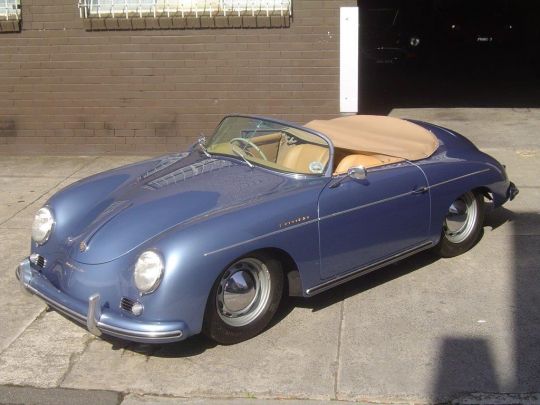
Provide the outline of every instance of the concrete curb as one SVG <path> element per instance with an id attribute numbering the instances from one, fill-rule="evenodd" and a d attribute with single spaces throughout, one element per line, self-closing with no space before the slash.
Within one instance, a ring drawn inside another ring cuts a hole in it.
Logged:
<path id="1" fill-rule="evenodd" d="M 385 402 L 367 400 L 359 402 L 332 400 L 267 399 L 245 398 L 184 398 L 165 396 L 130 394 L 125 395 L 119 392 L 100 390 L 86 390 L 62 388 L 51 388 L 47 389 L 21 386 L 0 386 L 0 405 L 101 405 L 372 405 L 376 404 L 393 405 L 411 405 L 419 403 L 415 401 Z M 475 393 L 452 401 L 448 404 L 455 405 L 540 405 L 540 393 L 518 394 L 495 394 Z"/>
<path id="2" fill-rule="evenodd" d="M 19 405 L 17 404 L 32 405 L 113 405 L 117 405 L 121 403 L 124 396 L 120 393 L 111 391 L 85 390 L 58 388 L 51 388 L 47 389 L 39 388 L 16 386 L 0 386 L 0 404 Z"/>
<path id="3" fill-rule="evenodd" d="M 452 401 L 452 405 L 507 405 L 511 404 L 528 405 L 536 405 L 540 404 L 540 393 L 518 394 L 491 394 L 475 393 L 468 396 Z"/>

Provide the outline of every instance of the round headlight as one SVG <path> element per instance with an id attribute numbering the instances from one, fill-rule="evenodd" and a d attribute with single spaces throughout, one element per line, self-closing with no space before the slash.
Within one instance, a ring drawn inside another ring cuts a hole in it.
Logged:
<path id="1" fill-rule="evenodd" d="M 156 253 L 152 251 L 146 251 L 140 255 L 135 265 L 134 274 L 134 283 L 141 293 L 149 293 L 154 291 L 158 286 L 161 280 L 164 268 L 163 262 L 160 256 Z"/>
<path id="2" fill-rule="evenodd" d="M 32 238 L 36 243 L 40 244 L 44 244 L 48 239 L 52 231 L 54 224 L 54 218 L 51 211 L 46 207 L 42 207 L 35 215 L 32 227 Z"/>

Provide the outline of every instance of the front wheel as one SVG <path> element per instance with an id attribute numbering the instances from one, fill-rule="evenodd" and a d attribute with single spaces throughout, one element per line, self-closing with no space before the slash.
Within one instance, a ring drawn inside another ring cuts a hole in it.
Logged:
<path id="1" fill-rule="evenodd" d="M 227 268 L 216 281 L 210 294 L 207 305 L 203 329 L 203 333 L 210 338 L 220 344 L 234 344 L 251 338 L 260 333 L 268 324 L 276 312 L 280 303 L 283 291 L 283 273 L 281 263 L 271 256 L 264 254 L 253 254 L 239 259 Z"/>
<path id="2" fill-rule="evenodd" d="M 454 201 L 450 207 L 443 224 L 443 228 L 440 243 L 434 248 L 441 256 L 447 258 L 456 256 L 464 253 L 473 247 L 481 237 L 485 211 L 483 195 L 480 193 L 471 191 L 464 194 Z"/>

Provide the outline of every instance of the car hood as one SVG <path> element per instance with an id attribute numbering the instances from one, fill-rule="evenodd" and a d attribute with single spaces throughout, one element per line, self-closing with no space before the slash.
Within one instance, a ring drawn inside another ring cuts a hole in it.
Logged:
<path id="1" fill-rule="evenodd" d="M 251 168 L 233 159 L 215 158 L 202 159 L 190 156 L 162 169 L 152 169 L 132 181 L 125 184 L 108 196 L 106 206 L 95 215 L 86 219 L 86 223 L 78 228 L 83 230 L 76 236 L 68 238 L 70 257 L 79 262 L 89 264 L 98 264 L 111 261 L 133 250 L 168 229 L 184 224 L 193 224 L 224 212 L 239 209 L 247 205 L 254 204 L 272 194 L 289 191 L 295 184 L 294 179 L 257 168 Z"/>

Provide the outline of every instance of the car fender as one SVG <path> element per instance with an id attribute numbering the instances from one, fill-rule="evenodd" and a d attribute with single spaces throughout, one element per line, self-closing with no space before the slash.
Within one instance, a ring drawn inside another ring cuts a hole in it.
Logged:
<path id="1" fill-rule="evenodd" d="M 143 173 L 158 165 L 165 159 L 170 157 L 161 157 L 154 159 L 148 160 L 114 169 L 82 179 L 71 184 L 54 194 L 45 204 L 53 210 L 55 221 L 55 231 L 51 236 L 51 240 L 57 243 L 48 243 L 49 246 L 63 243 L 70 236 L 76 235 L 80 232 L 81 227 L 109 206 L 114 199 L 112 196 L 115 191 L 132 182 Z M 44 246 L 43 253 L 47 253 L 46 245 Z"/>
<path id="2" fill-rule="evenodd" d="M 328 181 L 324 177 L 309 182 L 306 186 L 288 195 L 271 198 L 236 211 L 221 213 L 195 223 L 175 227 L 159 235 L 153 240 L 145 244 L 140 250 L 154 249 L 161 252 L 166 262 L 166 269 L 164 277 L 155 297 L 152 304 L 162 308 L 176 308 L 176 320 L 185 321 L 193 333 L 197 333 L 201 330 L 208 297 L 214 283 L 222 272 L 236 260 L 255 251 L 270 250 L 281 253 L 292 259 L 296 268 L 283 270 L 299 270 L 302 288 L 320 281 L 320 268 L 317 202 L 320 192 Z"/>
<path id="3" fill-rule="evenodd" d="M 411 120 L 416 124 L 420 125 L 432 132 L 439 139 L 439 147 L 434 155 L 426 159 L 414 163 L 424 172 L 428 181 L 431 201 L 431 217 L 430 234 L 433 242 L 437 243 L 441 235 L 442 224 L 450 206 L 458 197 L 471 190 L 480 190 L 485 193 L 489 193 L 496 207 L 505 203 L 508 198 L 508 191 L 510 184 L 504 167 L 496 159 L 481 151 L 468 139 L 455 131 L 432 124 Z"/>
<path id="4" fill-rule="evenodd" d="M 431 201 L 431 218 L 430 233 L 432 241 L 436 244 L 440 237 L 443 223 L 450 206 L 455 200 L 468 191 L 477 190 L 490 193 L 496 206 L 506 202 L 506 192 L 509 186 L 509 182 L 504 172 L 490 162 L 466 161 L 457 163 L 439 163 L 435 165 L 420 165 L 426 174 Z"/>

